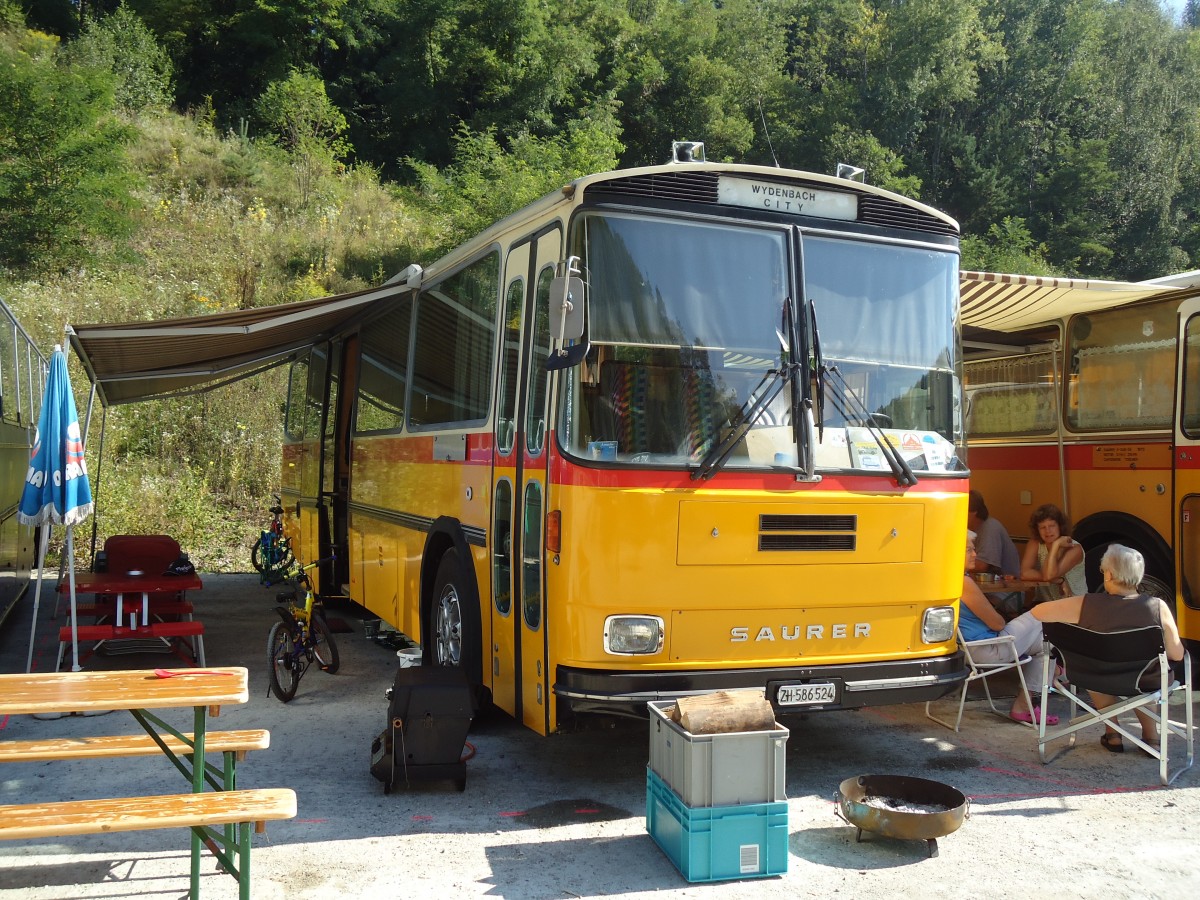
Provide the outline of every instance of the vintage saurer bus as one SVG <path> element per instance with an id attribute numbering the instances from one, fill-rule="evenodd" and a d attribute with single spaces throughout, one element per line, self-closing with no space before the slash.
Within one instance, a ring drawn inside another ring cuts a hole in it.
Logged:
<path id="1" fill-rule="evenodd" d="M 1017 537 L 1029 538 L 1028 517 L 1039 504 L 1054 503 L 1073 520 L 1072 536 L 1085 548 L 1085 574 L 1090 588 L 1100 590 L 1099 560 L 1109 543 L 1118 542 L 1141 551 L 1147 564 L 1142 588 L 1171 604 L 1184 639 L 1200 640 L 1200 416 L 1200 272 L 1136 284 L 964 273 L 965 370 L 972 483 L 983 492 L 990 511 Z"/>
<path id="2" fill-rule="evenodd" d="M 859 181 L 783 169 L 702 162 L 696 145 L 676 145 L 673 163 L 585 176 L 497 223 L 426 269 L 412 265 L 389 283 L 353 322 L 291 364 L 282 493 L 299 558 L 337 557 L 322 569 L 322 592 L 345 594 L 421 644 L 427 665 L 460 665 L 495 704 L 540 733 L 553 732 L 568 711 L 645 712 L 646 701 L 730 688 L 762 688 L 781 714 L 925 700 L 943 695 L 966 675 L 954 634 L 963 570 L 967 475 L 961 456 L 958 227 L 953 218 Z"/>

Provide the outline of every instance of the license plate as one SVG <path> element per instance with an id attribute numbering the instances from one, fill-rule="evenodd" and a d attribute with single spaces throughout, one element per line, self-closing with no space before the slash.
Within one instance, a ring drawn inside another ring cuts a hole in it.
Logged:
<path id="1" fill-rule="evenodd" d="M 786 685 L 779 687 L 777 694 L 777 701 L 780 706 L 801 705 L 814 705 L 837 702 L 837 686 L 832 683 L 808 683 L 810 684 Z"/>

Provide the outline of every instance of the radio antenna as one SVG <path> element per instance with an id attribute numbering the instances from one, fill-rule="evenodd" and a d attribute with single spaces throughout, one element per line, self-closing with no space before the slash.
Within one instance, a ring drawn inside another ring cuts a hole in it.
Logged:
<path id="1" fill-rule="evenodd" d="M 781 167 L 774 151 L 761 102 L 761 97 L 757 97 L 756 101 L 764 129 L 764 134 L 766 138 L 771 155 L 777 168 Z"/>

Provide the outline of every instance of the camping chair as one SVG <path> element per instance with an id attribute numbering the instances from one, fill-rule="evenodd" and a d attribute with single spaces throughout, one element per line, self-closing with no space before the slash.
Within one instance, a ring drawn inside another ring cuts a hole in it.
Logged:
<path id="1" fill-rule="evenodd" d="M 1022 656 L 1017 653 L 1014 639 L 1010 634 L 968 642 L 964 641 L 960 630 L 958 638 L 970 671 L 968 677 L 963 683 L 959 698 L 957 716 L 952 724 L 947 720 L 934 715 L 932 711 L 933 700 L 926 703 L 926 714 L 928 718 L 957 732 L 959 729 L 970 685 L 978 680 L 982 682 L 986 699 L 992 712 L 1009 719 L 1008 711 L 997 708 L 986 680 L 992 676 L 1016 669 L 1020 688 L 1026 699 L 1029 709 L 1034 709 L 1021 667 L 1032 659 L 1028 655 Z M 988 645 L 993 645 L 1005 648 L 1008 652 L 1004 659 L 994 662 L 978 661 L 972 651 Z"/>
<path id="2" fill-rule="evenodd" d="M 1075 746 L 1075 732 L 1092 724 L 1107 723 L 1118 733 L 1159 761 L 1161 782 L 1166 786 L 1194 764 L 1194 743 L 1191 658 L 1185 649 L 1183 683 L 1175 679 L 1166 655 L 1162 627 L 1154 626 L 1108 633 L 1096 632 L 1072 624 L 1047 622 L 1042 626 L 1047 648 L 1044 661 L 1043 710 L 1052 690 L 1071 700 L 1072 709 L 1068 723 L 1048 730 L 1044 723 L 1039 727 L 1039 755 L 1046 764 Z M 1158 723 L 1159 745 L 1154 748 L 1119 724 L 1118 716 L 1140 708 Z M 1169 776 L 1168 741 L 1172 734 L 1183 738 L 1187 751 L 1187 763 Z M 1185 723 L 1170 722 L 1167 714 L 1171 694 L 1184 690 Z M 1087 689 L 1121 698 L 1111 706 L 1100 711 L 1093 707 Z M 1047 759 L 1047 744 L 1062 737 L 1069 737 L 1069 744 Z M 1052 656 L 1061 659 L 1066 672 L 1051 679 Z"/>

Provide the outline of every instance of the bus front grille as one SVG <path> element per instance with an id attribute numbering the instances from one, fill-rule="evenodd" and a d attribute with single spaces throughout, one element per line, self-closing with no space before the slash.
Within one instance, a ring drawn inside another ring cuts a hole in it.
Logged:
<path id="1" fill-rule="evenodd" d="M 856 549 L 856 534 L 791 534 L 771 533 L 759 535 L 758 550 L 763 551 L 852 551 Z"/>
<path id="2" fill-rule="evenodd" d="M 761 514 L 759 518 L 758 550 L 763 551 L 852 551 L 856 549 L 857 516 L 852 514 Z"/>
<path id="3" fill-rule="evenodd" d="M 815 515 L 793 514 L 764 514 L 759 516 L 759 527 L 761 531 L 821 531 L 854 532 L 857 527 L 857 515 L 844 515 L 820 514 Z"/>

